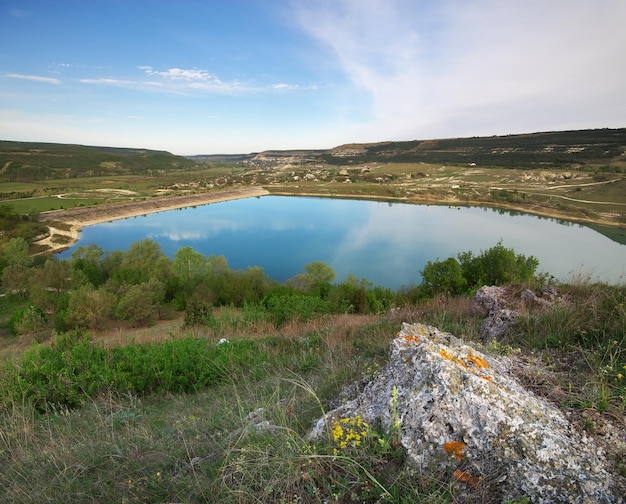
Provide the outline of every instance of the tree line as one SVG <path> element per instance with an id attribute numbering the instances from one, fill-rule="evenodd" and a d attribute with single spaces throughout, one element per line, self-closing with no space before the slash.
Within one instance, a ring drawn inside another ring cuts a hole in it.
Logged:
<path id="1" fill-rule="evenodd" d="M 122 321 L 133 326 L 145 326 L 171 316 L 173 312 L 184 312 L 186 325 L 212 325 L 214 307 L 230 306 L 253 312 L 255 317 L 265 318 L 277 327 L 294 318 L 304 320 L 323 313 L 382 313 L 397 305 L 440 294 L 463 294 L 486 284 L 502 284 L 526 282 L 536 279 L 537 259 L 517 254 L 501 243 L 478 255 L 468 252 L 459 253 L 458 258 L 429 261 L 422 271 L 422 284 L 406 286 L 394 292 L 352 275 L 336 284 L 334 270 L 327 264 L 317 261 L 305 265 L 303 272 L 282 283 L 273 280 L 258 266 L 240 270 L 232 270 L 224 256 L 202 255 L 190 247 L 181 247 L 171 260 L 154 240 L 145 239 L 134 242 L 127 250 L 105 252 L 96 245 L 83 246 L 76 249 L 68 260 L 30 255 L 25 238 L 15 237 L 0 245 L 0 284 L 5 295 L 21 302 L 9 319 L 9 329 L 13 334 L 56 332 L 102 328 L 111 321 Z"/>

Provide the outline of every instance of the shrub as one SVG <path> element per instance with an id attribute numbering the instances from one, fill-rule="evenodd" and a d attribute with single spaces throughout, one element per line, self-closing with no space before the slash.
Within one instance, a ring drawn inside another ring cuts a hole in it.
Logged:
<path id="1" fill-rule="evenodd" d="M 47 327 L 47 316 L 40 308 L 30 305 L 13 313 L 9 321 L 9 329 L 12 334 L 16 335 L 36 333 L 43 330 Z"/>
<path id="2" fill-rule="evenodd" d="M 110 348 L 93 344 L 88 335 L 78 332 L 56 336 L 49 346 L 35 345 L 26 352 L 18 362 L 8 364 L 2 368 L 3 373 L 12 377 L 4 379 L 5 387 L 4 396 L 20 403 L 25 397 L 42 412 L 52 408 L 64 407 L 75 408 L 87 397 L 92 397 L 106 390 L 143 395 L 154 392 L 168 392 L 175 393 L 194 392 L 227 380 L 236 381 L 237 376 L 266 365 L 269 360 L 267 355 L 255 342 L 242 340 L 216 345 L 208 340 L 189 337 L 160 343 L 134 344 L 122 347 Z"/>
<path id="3" fill-rule="evenodd" d="M 495 246 L 477 256 L 473 255 L 471 251 L 461 253 L 458 255 L 464 278 L 469 287 L 478 287 L 482 285 L 501 285 L 531 281 L 535 276 L 535 272 L 539 264 L 538 260 L 533 256 L 527 257 L 521 254 L 516 254 L 513 249 L 504 247 L 501 241 Z"/>
<path id="4" fill-rule="evenodd" d="M 269 313 L 270 318 L 276 327 L 280 327 L 290 320 L 295 319 L 302 321 L 307 321 L 311 319 L 317 314 L 331 313 L 331 304 L 327 301 L 323 300 L 317 296 L 311 295 L 297 294 L 296 293 L 284 295 L 271 295 L 265 298 L 262 303 Z"/>
<path id="5" fill-rule="evenodd" d="M 422 285 L 427 292 L 431 295 L 438 293 L 448 294 L 450 295 L 459 294 L 465 291 L 467 286 L 467 281 L 463 274 L 463 270 L 459 261 L 451 257 L 443 261 L 428 262 L 421 272 L 423 279 Z"/>
<path id="6" fill-rule="evenodd" d="M 213 306 L 208 302 L 194 297 L 187 302 L 184 320 L 184 326 L 210 326 L 214 323 Z"/>

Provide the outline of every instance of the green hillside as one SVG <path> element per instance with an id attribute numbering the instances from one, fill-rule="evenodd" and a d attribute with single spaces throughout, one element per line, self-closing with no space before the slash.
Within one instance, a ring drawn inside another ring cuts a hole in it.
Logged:
<path id="1" fill-rule="evenodd" d="M 370 144 L 351 144 L 338 147 L 327 152 L 321 156 L 329 164 L 341 165 L 366 162 L 393 162 L 412 163 L 416 162 L 457 164 L 464 163 L 486 166 L 513 167 L 526 167 L 530 168 L 570 166 L 574 164 L 621 162 L 626 162 L 626 128 L 619 129 L 601 129 L 498 136 L 397 142 L 385 142 Z"/>
<path id="2" fill-rule="evenodd" d="M 43 143 L 0 141 L 0 182 L 24 182 L 85 177 L 127 175 L 153 175 L 186 169 L 195 166 L 195 162 L 186 158 L 174 155 L 168 152 L 143 149 L 136 149 Z"/>

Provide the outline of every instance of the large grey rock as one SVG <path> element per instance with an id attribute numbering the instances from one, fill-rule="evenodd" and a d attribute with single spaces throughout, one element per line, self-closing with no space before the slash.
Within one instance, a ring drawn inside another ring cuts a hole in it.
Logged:
<path id="1" fill-rule="evenodd" d="M 486 356 L 451 335 L 429 326 L 403 324 L 401 331 L 391 344 L 390 360 L 385 369 L 354 399 L 331 411 L 318 421 L 310 436 L 315 438 L 327 435 L 334 422 L 359 415 L 372 426 L 379 422 L 385 430 L 398 421 L 401 427 L 401 444 L 410 463 L 419 467 L 421 471 L 445 475 L 456 485 L 467 485 L 468 503 L 477 498 L 470 495 L 482 485 L 499 495 L 503 501 L 526 496 L 532 503 L 610 503 L 623 502 L 616 490 L 613 476 L 607 471 L 603 455 L 589 438 L 575 430 L 558 409 L 524 389 L 509 373 L 513 364 L 508 358 Z M 396 399 L 392 399 L 394 388 Z"/>

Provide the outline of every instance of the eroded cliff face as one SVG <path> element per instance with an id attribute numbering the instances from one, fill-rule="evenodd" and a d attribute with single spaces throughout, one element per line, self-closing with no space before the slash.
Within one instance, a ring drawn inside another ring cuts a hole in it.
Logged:
<path id="1" fill-rule="evenodd" d="M 313 438 L 324 436 L 338 419 L 359 416 L 371 425 L 380 422 L 384 430 L 399 424 L 401 431 L 401 444 L 406 452 L 408 461 L 424 472 L 446 474 L 458 485 L 462 486 L 469 503 L 485 492 L 500 495 L 503 501 L 524 496 L 537 503 L 612 503 L 624 502 L 619 483 L 609 471 L 603 450 L 594 444 L 592 440 L 576 430 L 557 408 L 528 391 L 514 378 L 512 370 L 514 364 L 509 358 L 488 356 L 465 344 L 452 335 L 429 326 L 403 324 L 400 332 L 391 344 L 389 364 L 377 377 L 367 384 L 361 393 L 321 418 L 311 434 Z"/>

